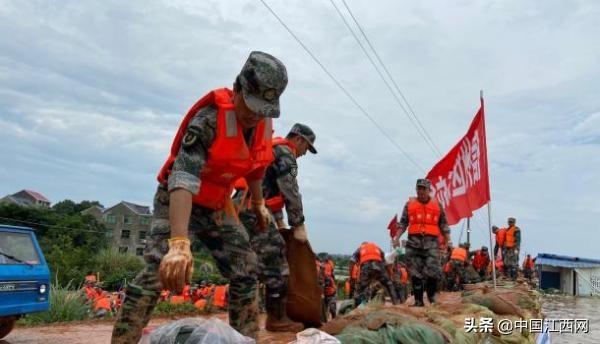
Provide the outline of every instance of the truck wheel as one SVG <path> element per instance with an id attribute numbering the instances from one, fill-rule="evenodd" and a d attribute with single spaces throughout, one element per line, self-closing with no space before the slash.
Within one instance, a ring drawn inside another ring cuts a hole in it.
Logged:
<path id="1" fill-rule="evenodd" d="M 8 316 L 4 317 L 0 317 L 0 339 L 1 339 L 5 337 L 11 332 L 14 327 L 16 321 L 16 317 L 12 316 Z"/>

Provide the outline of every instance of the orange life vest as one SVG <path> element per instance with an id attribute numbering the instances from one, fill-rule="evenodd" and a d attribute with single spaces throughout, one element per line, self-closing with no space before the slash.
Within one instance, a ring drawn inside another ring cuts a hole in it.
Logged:
<path id="1" fill-rule="evenodd" d="M 217 286 L 214 293 L 213 300 L 213 305 L 220 308 L 226 308 L 227 306 L 227 301 L 228 285 L 225 285 L 221 286 Z"/>
<path id="2" fill-rule="evenodd" d="M 444 265 L 443 269 L 444 273 L 449 273 L 451 271 L 451 267 L 450 262 L 448 262 Z"/>
<path id="3" fill-rule="evenodd" d="M 467 257 L 467 252 L 465 248 L 458 247 L 453 249 L 451 255 L 451 260 L 458 260 L 464 262 L 466 261 Z"/>
<path id="4" fill-rule="evenodd" d="M 372 261 L 372 260 L 381 262 L 382 261 L 381 252 L 380 248 L 374 243 L 370 242 L 371 243 L 366 243 L 361 245 L 360 250 L 360 263 L 361 265 L 366 262 L 368 261 Z"/>
<path id="5" fill-rule="evenodd" d="M 473 266 L 476 270 L 480 270 L 484 268 L 488 265 L 489 261 L 489 258 L 487 254 L 480 250 L 478 250 L 475 254 L 473 258 L 472 264 Z"/>
<path id="6" fill-rule="evenodd" d="M 273 212 L 279 212 L 284 208 L 285 204 L 284 198 L 280 193 L 269 198 L 265 202 L 266 206 Z M 294 155 L 296 154 L 296 146 L 290 141 L 285 138 L 281 137 L 275 137 L 272 142 L 272 146 L 275 147 L 281 145 L 285 145 L 290 148 Z"/>
<path id="7" fill-rule="evenodd" d="M 111 307 L 110 298 L 105 296 L 99 296 L 94 302 L 94 311 L 96 311 L 96 312 L 101 309 L 104 309 L 110 312 L 111 311 Z"/>
<path id="8" fill-rule="evenodd" d="M 438 225 L 441 212 L 439 205 L 436 199 L 430 198 L 428 203 L 424 204 L 420 202 L 415 198 L 411 197 L 408 202 L 408 214 L 409 220 L 408 235 L 429 235 L 438 237 L 441 235 L 441 231 Z"/>
<path id="9" fill-rule="evenodd" d="M 505 247 L 507 248 L 511 248 L 515 247 L 516 242 L 515 233 L 517 231 L 517 227 L 515 226 L 511 226 L 506 232 Z"/>
<path id="10" fill-rule="evenodd" d="M 523 267 L 524 269 L 528 269 L 533 270 L 534 268 L 534 263 L 533 259 L 529 258 L 526 258 L 524 262 Z"/>
<path id="11" fill-rule="evenodd" d="M 186 303 L 186 301 L 184 297 L 180 295 L 172 295 L 169 302 L 174 305 Z"/>
<path id="12" fill-rule="evenodd" d="M 337 287 L 336 286 L 334 278 L 331 276 L 327 276 L 324 278 L 329 280 L 329 283 L 325 284 L 324 292 L 325 296 L 331 296 L 336 294 Z"/>
<path id="13" fill-rule="evenodd" d="M 360 273 L 360 268 L 359 264 L 353 264 L 351 270 L 351 278 L 354 280 L 358 280 Z"/>
<path id="14" fill-rule="evenodd" d="M 350 279 L 347 279 L 345 283 L 344 290 L 345 294 L 348 295 L 350 294 L 350 289 L 351 285 L 350 284 Z"/>
<path id="15" fill-rule="evenodd" d="M 399 271 L 400 269 L 401 276 L 400 278 L 401 284 L 407 284 L 408 282 L 408 273 L 407 269 L 403 266 L 400 266 Z"/>
<path id="16" fill-rule="evenodd" d="M 496 233 L 496 243 L 497 243 L 499 247 L 504 247 L 506 238 L 506 234 L 507 230 L 506 228 L 500 228 Z"/>
<path id="17" fill-rule="evenodd" d="M 195 308 L 199 310 L 203 310 L 205 308 L 207 301 L 204 299 L 198 299 L 194 304 Z"/>
<path id="18" fill-rule="evenodd" d="M 324 264 L 324 272 L 325 276 L 329 276 L 333 277 L 334 275 L 334 262 L 330 260 L 327 260 Z"/>
<path id="19" fill-rule="evenodd" d="M 234 181 L 258 169 L 265 168 L 273 161 L 273 155 L 271 143 L 272 133 L 272 122 L 270 118 L 262 119 L 255 129 L 253 140 L 250 148 L 246 143 L 243 131 L 237 120 L 232 98 L 234 94 L 231 90 L 224 88 L 211 91 L 194 104 L 183 120 L 180 126 L 172 144 L 170 154 L 160 171 L 157 179 L 162 184 L 166 184 L 179 151 L 189 123 L 199 110 L 213 104 L 217 107 L 217 123 L 216 136 L 208 153 L 208 157 L 205 165 L 200 174 L 201 183 L 198 191 L 193 197 L 194 204 L 217 210 L 221 210 L 225 208 L 233 190 Z"/>
<path id="20" fill-rule="evenodd" d="M 191 289 L 190 285 L 185 285 L 182 292 L 181 296 L 183 297 L 186 302 L 190 301 L 190 289 Z"/>
<path id="21" fill-rule="evenodd" d="M 200 295 L 205 298 L 209 297 L 211 293 L 211 287 L 207 286 L 205 286 L 200 289 Z"/>

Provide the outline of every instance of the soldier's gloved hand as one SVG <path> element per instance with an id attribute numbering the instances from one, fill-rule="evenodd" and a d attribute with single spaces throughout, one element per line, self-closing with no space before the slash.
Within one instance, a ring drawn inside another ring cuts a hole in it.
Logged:
<path id="1" fill-rule="evenodd" d="M 295 239 L 303 243 L 307 242 L 307 234 L 306 229 L 304 224 L 303 224 L 293 227 L 293 235 Z"/>
<path id="2" fill-rule="evenodd" d="M 259 201 L 252 200 L 252 209 L 257 218 L 257 224 L 259 229 L 263 231 L 267 230 L 271 220 L 271 216 L 267 208 L 266 208 L 264 199 Z"/>
<path id="3" fill-rule="evenodd" d="M 159 276 L 164 290 L 175 290 L 178 294 L 182 292 L 185 285 L 190 283 L 191 281 L 193 270 L 193 259 L 190 247 L 190 240 L 187 238 L 180 237 L 169 239 L 169 251 L 163 258 L 160 264 L 159 271 Z"/>

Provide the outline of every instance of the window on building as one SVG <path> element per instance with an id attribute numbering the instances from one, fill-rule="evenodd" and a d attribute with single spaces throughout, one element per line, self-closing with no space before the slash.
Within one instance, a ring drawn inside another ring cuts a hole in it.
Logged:
<path id="1" fill-rule="evenodd" d="M 136 255 L 139 256 L 143 256 L 144 252 L 144 248 L 137 248 L 136 251 Z"/>
<path id="2" fill-rule="evenodd" d="M 127 224 L 132 224 L 133 222 L 133 221 L 132 217 L 128 216 L 124 216 L 124 222 L 122 223 Z"/>
<path id="3" fill-rule="evenodd" d="M 107 214 L 105 217 L 105 219 L 106 223 L 110 224 L 114 224 L 116 223 L 116 219 L 115 215 L 111 214 Z"/>
<path id="4" fill-rule="evenodd" d="M 151 223 L 151 217 L 149 216 L 144 216 L 140 217 L 140 224 L 145 225 L 147 225 Z"/>
<path id="5" fill-rule="evenodd" d="M 146 238 L 146 233 L 148 232 L 144 231 L 139 231 L 139 240 L 145 240 Z"/>
<path id="6" fill-rule="evenodd" d="M 122 253 L 126 253 L 128 251 L 128 247 L 126 246 L 122 247 L 119 247 L 119 252 Z"/>
<path id="7" fill-rule="evenodd" d="M 121 234 L 121 238 L 125 239 L 130 238 L 130 230 L 122 230 Z"/>

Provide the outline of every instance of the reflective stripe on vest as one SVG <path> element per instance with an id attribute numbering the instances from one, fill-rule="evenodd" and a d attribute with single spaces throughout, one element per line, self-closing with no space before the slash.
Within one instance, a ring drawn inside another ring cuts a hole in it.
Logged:
<path id="1" fill-rule="evenodd" d="M 504 246 L 507 248 L 512 248 L 515 246 L 516 242 L 515 233 L 517 229 L 516 230 L 517 227 L 515 226 L 511 226 L 506 232 L 506 236 Z"/>
<path id="2" fill-rule="evenodd" d="M 380 248 L 374 243 L 366 243 L 360 246 L 360 264 L 362 264 L 368 261 L 372 261 L 372 260 L 381 262 L 382 261 Z"/>
<path id="3" fill-rule="evenodd" d="M 441 232 L 438 225 L 441 211 L 438 201 L 431 198 L 427 204 L 420 203 L 416 198 L 410 198 L 408 202 L 408 210 L 409 224 L 408 231 L 409 235 L 417 235 L 415 234 L 423 235 L 440 236 Z"/>
<path id="4" fill-rule="evenodd" d="M 467 253 L 466 249 L 459 247 L 460 248 L 455 248 L 452 250 L 451 259 L 452 260 L 458 260 L 464 262 L 466 261 L 467 257 Z"/>
<path id="5" fill-rule="evenodd" d="M 208 152 L 206 163 L 199 176 L 201 181 L 199 189 L 193 196 L 194 204 L 217 210 L 225 209 L 226 202 L 230 199 L 235 181 L 255 170 L 268 166 L 273 161 L 273 155 L 271 143 L 272 125 L 270 118 L 262 119 L 254 129 L 254 134 L 250 148 L 246 143 L 242 129 L 238 124 L 232 100 L 233 92 L 228 89 L 218 89 L 210 92 L 194 104 L 182 121 L 172 144 L 170 154 L 160 171 L 157 179 L 162 184 L 166 184 L 180 149 L 184 135 L 191 120 L 202 108 L 213 105 L 217 107 L 217 126 L 215 138 Z"/>

